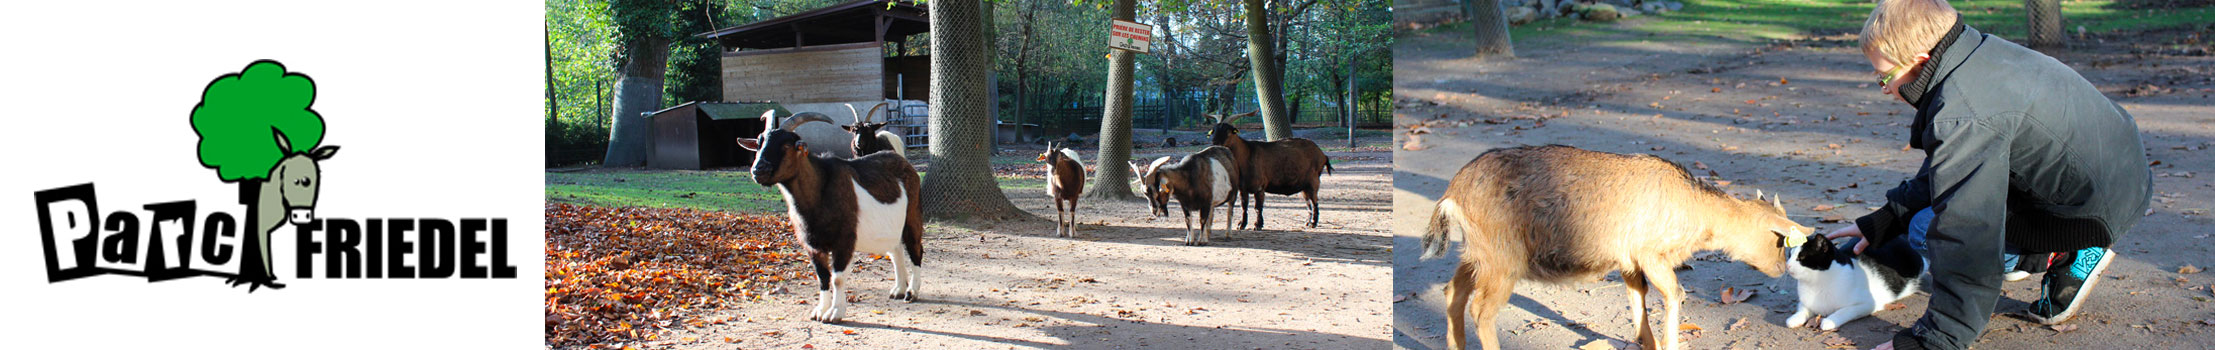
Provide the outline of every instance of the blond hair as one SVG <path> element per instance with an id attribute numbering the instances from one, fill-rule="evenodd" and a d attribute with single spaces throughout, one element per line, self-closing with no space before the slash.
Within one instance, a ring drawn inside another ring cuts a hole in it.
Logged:
<path id="1" fill-rule="evenodd" d="M 1929 52 L 1950 29 L 1958 18 L 1958 11 L 1944 0 L 1879 0 L 1860 33 L 1859 40 L 1864 53 L 1889 59 L 1896 64 L 1913 64 L 1912 58 L 1916 55 Z"/>

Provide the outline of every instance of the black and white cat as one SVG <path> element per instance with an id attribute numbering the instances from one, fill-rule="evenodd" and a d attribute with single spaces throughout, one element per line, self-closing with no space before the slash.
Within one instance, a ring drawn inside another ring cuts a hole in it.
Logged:
<path id="1" fill-rule="evenodd" d="M 1902 239 L 1896 239 L 1882 246 L 1871 246 L 1858 256 L 1850 250 L 1862 238 L 1850 238 L 1842 243 L 1835 243 L 1817 234 L 1810 236 L 1806 243 L 1787 252 L 1796 260 L 1788 269 L 1798 285 L 1799 309 L 1785 321 L 1788 327 L 1801 327 L 1812 316 L 1823 316 L 1819 328 L 1823 330 L 1834 330 L 1844 323 L 1864 317 L 1918 291 L 1921 276 L 1926 272 L 1926 261 Z"/>

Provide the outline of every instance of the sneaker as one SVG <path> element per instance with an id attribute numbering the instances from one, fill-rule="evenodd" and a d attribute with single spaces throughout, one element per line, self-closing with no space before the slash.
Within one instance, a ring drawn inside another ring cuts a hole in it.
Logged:
<path id="1" fill-rule="evenodd" d="M 2053 325 L 2068 321 L 2080 307 L 2098 281 L 2098 277 L 2111 261 L 2115 260 L 2113 252 L 2101 247 L 2092 247 L 2069 253 L 2056 255 L 2052 264 L 2058 273 L 2046 273 L 2043 282 L 2043 298 L 2034 302 L 2027 312 L 2028 316 L 2045 325 Z"/>
<path id="2" fill-rule="evenodd" d="M 2003 269 L 2009 270 L 2003 274 L 2005 281 L 2010 282 L 2022 281 L 2033 274 L 2045 272 L 2052 261 L 2053 254 L 2031 254 L 2029 259 L 2025 259 L 2025 255 L 2003 254 Z"/>

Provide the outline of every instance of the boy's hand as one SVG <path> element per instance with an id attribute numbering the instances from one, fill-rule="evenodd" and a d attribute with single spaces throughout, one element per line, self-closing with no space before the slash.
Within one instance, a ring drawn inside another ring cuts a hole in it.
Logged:
<path id="1" fill-rule="evenodd" d="M 1825 235 L 1825 238 L 1833 240 L 1846 237 L 1857 237 L 1862 238 L 1853 248 L 1854 254 L 1860 254 L 1866 248 L 1869 243 L 1869 239 L 1865 238 L 1857 225 L 1848 225 Z"/>

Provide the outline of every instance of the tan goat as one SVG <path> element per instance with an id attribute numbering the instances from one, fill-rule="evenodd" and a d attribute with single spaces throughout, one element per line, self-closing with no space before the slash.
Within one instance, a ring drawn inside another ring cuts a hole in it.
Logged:
<path id="1" fill-rule="evenodd" d="M 1459 230 L 1465 244 L 1461 259 L 1447 288 L 1450 348 L 1466 348 L 1469 305 L 1474 300 L 1479 339 L 1487 350 L 1499 348 L 1494 317 L 1512 294 L 1514 283 L 1525 280 L 1559 284 L 1594 280 L 1611 271 L 1620 271 L 1630 299 L 1639 342 L 1649 348 L 1678 349 L 1677 327 L 1684 293 L 1672 270 L 1697 251 L 1719 250 L 1771 277 L 1780 276 L 1788 259 L 1786 248 L 1800 245 L 1809 229 L 1790 221 L 1779 203 L 1738 199 L 1699 181 L 1680 166 L 1655 156 L 1612 154 L 1556 145 L 1497 149 L 1485 152 L 1457 171 L 1435 209 L 1422 241 L 1426 258 L 1445 254 L 1449 230 Z M 1643 303 L 1649 284 L 1660 292 L 1665 307 L 1661 342 L 1656 345 Z"/>

